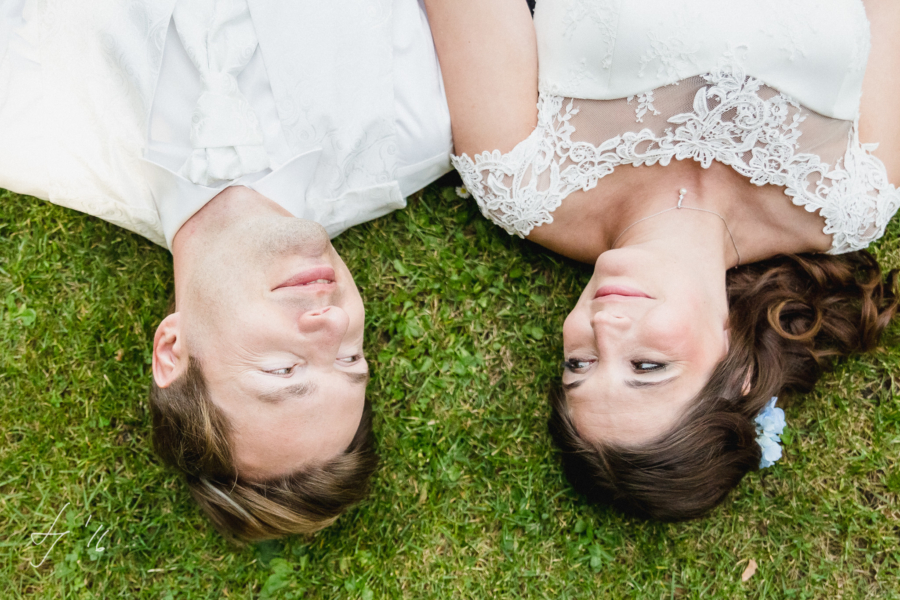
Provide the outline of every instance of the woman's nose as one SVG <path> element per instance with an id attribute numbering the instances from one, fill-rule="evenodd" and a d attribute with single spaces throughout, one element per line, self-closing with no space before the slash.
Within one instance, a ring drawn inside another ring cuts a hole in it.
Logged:
<path id="1" fill-rule="evenodd" d="M 595 331 L 613 329 L 621 331 L 627 330 L 631 326 L 632 320 L 627 316 L 614 314 L 607 311 L 598 311 L 592 318 L 591 322 Z"/>
<path id="2" fill-rule="evenodd" d="M 340 344 L 349 326 L 349 316 L 342 308 L 334 306 L 329 306 L 303 313 L 298 320 L 298 328 L 301 333 L 311 337 L 318 338 L 321 342 L 330 346 Z"/>
<path id="3" fill-rule="evenodd" d="M 619 338 L 618 334 L 624 333 L 630 327 L 632 322 L 629 317 L 621 315 L 614 315 L 604 311 L 599 311 L 592 317 L 591 322 L 595 340 L 598 350 L 603 354 L 609 352 L 613 352 Z"/>

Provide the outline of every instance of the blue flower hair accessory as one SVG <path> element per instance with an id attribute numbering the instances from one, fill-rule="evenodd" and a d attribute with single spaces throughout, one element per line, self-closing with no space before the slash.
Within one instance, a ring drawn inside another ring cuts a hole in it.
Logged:
<path id="1" fill-rule="evenodd" d="M 777 397 L 773 397 L 755 419 L 757 435 L 756 440 L 762 450 L 762 457 L 760 463 L 760 469 L 772 466 L 778 460 L 782 457 L 782 449 L 780 443 L 780 437 L 786 425 L 784 411 L 780 408 L 776 408 Z"/>

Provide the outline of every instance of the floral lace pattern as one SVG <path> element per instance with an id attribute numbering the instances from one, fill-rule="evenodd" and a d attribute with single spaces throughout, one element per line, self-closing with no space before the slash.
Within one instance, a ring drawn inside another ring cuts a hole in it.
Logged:
<path id="1" fill-rule="evenodd" d="M 568 4 L 563 22 L 565 27 L 564 37 L 571 40 L 582 23 L 588 20 L 596 27 L 600 28 L 604 34 L 599 40 L 603 49 L 603 57 L 599 65 L 604 69 L 609 69 L 612 64 L 612 60 L 616 39 L 616 29 L 621 9 L 620 0 L 602 0 L 589 3 L 576 1 Z"/>
<path id="2" fill-rule="evenodd" d="M 643 123 L 643 117 L 649 112 L 657 116 L 662 113 L 654 107 L 654 93 L 652 90 L 636 96 L 637 100 L 637 105 L 635 109 L 635 118 L 637 123 Z M 635 98 L 635 96 L 629 96 L 626 100 L 627 103 L 631 104 Z"/>
<path id="3" fill-rule="evenodd" d="M 784 3 L 777 0 L 764 0 L 760 4 L 760 9 L 768 12 L 779 17 L 767 20 L 761 32 L 781 51 L 784 59 L 794 62 L 801 58 L 807 57 L 810 52 L 810 43 L 817 35 L 821 35 L 807 17 L 808 13 L 804 12 L 805 6 L 794 3 Z"/>
<path id="4" fill-rule="evenodd" d="M 510 233 L 524 237 L 535 227 L 553 221 L 552 213 L 568 195 L 578 190 L 589 191 L 619 165 L 668 165 L 671 160 L 693 159 L 707 169 L 714 160 L 730 166 L 756 185 L 780 185 L 795 204 L 824 217 L 824 232 L 833 236 L 831 254 L 861 250 L 883 235 L 886 225 L 900 206 L 900 191 L 888 182 L 884 166 L 871 152 L 875 146 L 859 143 L 855 124 L 839 130 L 838 155 L 828 163 L 817 153 L 799 151 L 804 123 L 811 114 L 785 94 L 778 93 L 733 65 L 699 77 L 691 111 L 670 115 L 657 133 L 648 127 L 590 141 L 573 140 L 573 135 L 586 125 L 578 121 L 580 101 L 541 93 L 538 105 L 538 125 L 532 134 L 508 153 L 486 152 L 473 157 L 452 157 L 467 189 L 474 195 L 483 214 Z M 646 108 L 652 107 L 652 96 L 638 102 Z M 835 122 L 842 127 L 847 123 L 816 115 L 816 119 Z"/>
<path id="5" fill-rule="evenodd" d="M 646 75 L 652 75 L 654 69 L 656 77 L 660 77 L 668 84 L 676 83 L 689 75 L 697 72 L 698 61 L 704 47 L 700 39 L 684 35 L 684 31 L 690 31 L 692 23 L 702 22 L 702 12 L 698 6 L 686 3 L 676 12 L 673 19 L 666 15 L 660 15 L 657 24 L 646 29 L 646 49 L 640 59 L 640 68 L 637 76 L 642 78 Z"/>

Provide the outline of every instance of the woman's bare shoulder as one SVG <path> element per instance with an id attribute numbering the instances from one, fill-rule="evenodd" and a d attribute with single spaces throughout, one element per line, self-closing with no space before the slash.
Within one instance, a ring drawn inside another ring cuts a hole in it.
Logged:
<path id="1" fill-rule="evenodd" d="M 896 0 L 863 0 L 871 29 L 872 45 L 864 79 L 860 118 L 860 140 L 865 143 L 880 143 L 874 154 L 885 163 L 890 182 L 900 186 L 900 3 Z"/>

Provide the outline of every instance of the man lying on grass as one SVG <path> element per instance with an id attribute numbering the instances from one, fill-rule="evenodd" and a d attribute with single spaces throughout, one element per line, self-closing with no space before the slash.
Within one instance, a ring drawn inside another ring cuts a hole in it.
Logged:
<path id="1" fill-rule="evenodd" d="M 376 463 L 366 385 L 369 370 L 363 353 L 364 305 L 350 272 L 329 241 L 349 227 L 405 206 L 404 198 L 449 171 L 450 123 L 427 21 L 417 0 L 339 0 L 317 3 L 259 2 L 255 0 L 140 0 L 126 4 L 111 0 L 49 2 L 38 7 L 23 0 L 9 0 L 0 7 L 0 186 L 80 210 L 133 230 L 172 250 L 176 305 L 155 332 L 151 399 L 155 449 L 163 460 L 184 473 L 192 494 L 222 532 L 248 541 L 315 531 L 332 523 L 347 507 L 363 498 Z"/>

